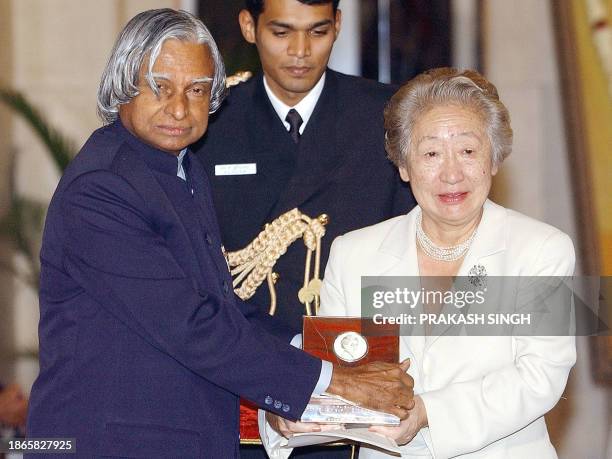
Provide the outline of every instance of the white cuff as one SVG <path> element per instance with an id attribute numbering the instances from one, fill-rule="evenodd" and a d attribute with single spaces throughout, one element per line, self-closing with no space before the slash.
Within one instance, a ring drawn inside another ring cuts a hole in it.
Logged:
<path id="1" fill-rule="evenodd" d="M 312 393 L 313 396 L 319 395 L 327 390 L 331 382 L 333 371 L 333 365 L 330 361 L 322 360 L 322 364 L 321 371 L 319 378 Z M 302 334 L 296 334 L 292 339 L 290 343 L 293 346 L 300 349 L 302 348 Z"/>

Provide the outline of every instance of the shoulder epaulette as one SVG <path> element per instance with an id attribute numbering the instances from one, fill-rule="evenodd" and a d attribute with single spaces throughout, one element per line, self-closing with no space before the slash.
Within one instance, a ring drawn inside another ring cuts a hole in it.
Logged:
<path id="1" fill-rule="evenodd" d="M 236 86 L 249 80 L 253 75 L 251 71 L 239 71 L 226 78 L 226 87 L 229 88 Z"/>

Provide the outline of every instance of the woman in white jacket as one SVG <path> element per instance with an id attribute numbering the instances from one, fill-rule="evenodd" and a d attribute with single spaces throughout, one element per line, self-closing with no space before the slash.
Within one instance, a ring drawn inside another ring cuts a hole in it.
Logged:
<path id="1" fill-rule="evenodd" d="M 495 204 L 487 199 L 493 177 L 511 150 L 512 134 L 508 112 L 499 99 L 495 87 L 476 72 L 438 69 L 417 77 L 400 89 L 392 99 L 385 112 L 386 144 L 390 159 L 398 166 L 403 179 L 410 182 L 413 193 L 419 205 L 408 214 L 341 236 L 333 243 L 321 293 L 321 315 L 361 315 L 361 276 L 560 276 L 572 276 L 575 262 L 573 245 L 568 236 L 555 228 Z M 575 339 L 569 336 L 401 336 L 400 358 L 411 357 L 410 372 L 415 380 L 416 406 L 409 418 L 396 428 L 374 428 L 403 444 L 403 457 L 536 458 L 555 458 L 556 454 L 549 440 L 543 415 L 556 405 L 566 385 L 568 374 L 575 361 Z M 362 448 L 360 458 L 388 457 L 383 453 Z"/>
<path id="2" fill-rule="evenodd" d="M 398 167 L 403 179 L 410 182 L 418 206 L 408 214 L 340 236 L 333 243 L 322 286 L 320 315 L 341 316 L 362 316 L 362 276 L 413 276 L 426 283 L 436 279 L 464 276 L 482 280 L 496 276 L 513 276 L 531 280 L 539 276 L 572 276 L 575 260 L 573 245 L 568 236 L 553 227 L 488 201 L 492 178 L 511 150 L 512 134 L 508 112 L 499 99 L 496 88 L 477 72 L 442 68 L 421 74 L 402 87 L 392 98 L 385 111 L 386 146 L 389 157 Z M 378 432 L 393 438 L 402 446 L 402 458 L 557 458 L 548 436 L 544 416 L 559 400 L 576 357 L 574 337 L 557 333 L 544 336 L 519 336 L 509 333 L 492 336 L 458 336 L 426 330 L 421 333 L 402 334 L 400 338 L 400 359 L 411 357 L 410 372 L 415 381 L 415 407 L 399 427 L 372 427 Z M 392 457 L 384 453 L 361 446 L 359 459 Z M 296 426 L 285 423 L 285 431 Z"/>

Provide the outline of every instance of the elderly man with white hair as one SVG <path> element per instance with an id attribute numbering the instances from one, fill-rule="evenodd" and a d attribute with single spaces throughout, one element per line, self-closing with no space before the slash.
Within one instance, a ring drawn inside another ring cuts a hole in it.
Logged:
<path id="1" fill-rule="evenodd" d="M 27 430 L 28 438 L 73 438 L 78 457 L 238 457 L 239 395 L 280 416 L 297 420 L 312 394 L 326 390 L 376 408 L 391 410 L 404 418 L 413 406 L 411 377 L 406 374 L 407 365 L 375 363 L 362 370 L 337 369 L 288 345 L 290 336 L 275 337 L 269 332 L 283 332 L 270 317 L 236 298 L 223 251 L 206 175 L 187 147 L 206 132 L 209 113 L 217 109 L 225 94 L 225 71 L 215 42 L 202 22 L 186 12 L 162 9 L 141 12 L 126 25 L 115 45 L 100 84 L 98 107 L 105 126 L 94 132 L 61 179 L 49 209 L 41 253 L 40 374 L 32 390 Z"/>

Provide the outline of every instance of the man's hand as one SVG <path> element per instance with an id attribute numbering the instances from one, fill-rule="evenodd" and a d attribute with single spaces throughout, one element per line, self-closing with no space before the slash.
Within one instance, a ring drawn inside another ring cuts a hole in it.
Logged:
<path id="1" fill-rule="evenodd" d="M 25 427 L 28 403 L 27 399 L 17 384 L 13 384 L 4 388 L 4 390 L 0 391 L 0 423 L 9 426 L 17 428 L 21 428 Z"/>
<path id="2" fill-rule="evenodd" d="M 266 420 L 271 427 L 282 435 L 287 438 L 296 433 L 313 432 L 319 432 L 323 430 L 332 430 L 342 428 L 342 424 L 336 425 L 326 424 L 322 425 L 314 423 L 293 422 L 266 411 Z"/>
<path id="3" fill-rule="evenodd" d="M 346 367 L 334 366 L 331 382 L 326 392 L 343 397 L 365 407 L 394 414 L 402 419 L 406 419 L 410 409 L 414 408 L 413 390 L 414 382 L 412 377 L 406 373 L 410 363 L 409 358 L 400 364 L 374 362 L 358 367 Z"/>
<path id="4" fill-rule="evenodd" d="M 428 426 L 428 420 L 426 410 L 421 398 L 417 396 L 415 399 L 415 404 L 414 409 L 410 410 L 408 418 L 401 421 L 400 425 L 396 427 L 378 426 L 373 426 L 369 428 L 370 431 L 378 433 L 395 440 L 398 445 L 404 445 L 411 441 L 421 428 Z"/>

